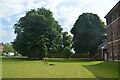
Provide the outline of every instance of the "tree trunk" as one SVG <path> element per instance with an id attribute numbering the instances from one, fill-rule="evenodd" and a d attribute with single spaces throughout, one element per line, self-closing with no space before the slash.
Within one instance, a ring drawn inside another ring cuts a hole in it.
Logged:
<path id="1" fill-rule="evenodd" d="M 39 60 L 43 60 L 43 57 L 39 57 Z"/>
<path id="2" fill-rule="evenodd" d="M 27 57 L 29 60 L 31 58 L 30 54 L 28 54 Z"/>
<path id="3" fill-rule="evenodd" d="M 39 57 L 40 60 L 43 60 L 43 54 L 40 54 Z"/>
<path id="4" fill-rule="evenodd" d="M 90 54 L 90 58 L 94 56 L 94 55 L 91 51 Z"/>

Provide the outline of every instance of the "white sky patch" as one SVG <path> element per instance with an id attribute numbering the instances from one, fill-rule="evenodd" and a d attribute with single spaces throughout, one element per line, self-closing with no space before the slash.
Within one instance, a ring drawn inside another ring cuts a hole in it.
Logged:
<path id="1" fill-rule="evenodd" d="M 1 24 L 0 25 L 0 42 L 8 43 L 13 42 L 16 36 L 14 33 L 14 31 L 11 26 L 13 25 L 9 26 L 5 26 Z M 2 29 L 4 28 L 6 28 L 4 27 L 11 29 L 9 31 Z"/>
<path id="2" fill-rule="evenodd" d="M 47 4 L 46 3 L 45 1 L 37 2 L 34 1 L 36 0 L 32 0 L 35 2 L 26 2 L 25 9 L 26 7 L 26 10 L 34 9 L 39 8 Z"/>
<path id="3" fill-rule="evenodd" d="M 58 21 L 59 19 L 64 21 L 58 22 L 63 26 L 65 27 L 63 27 L 65 31 L 70 31 L 70 30 L 73 26 L 79 15 L 81 14 L 82 10 L 83 9 L 73 7 L 69 6 L 71 7 L 63 6 L 64 7 L 60 7 L 59 11 L 58 9 L 58 14 L 56 15 L 55 16 Z"/>
<path id="4" fill-rule="evenodd" d="M 15 15 L 13 14 L 17 14 L 23 11 L 24 11 L 25 8 L 24 7 L 23 3 L 19 2 L 16 2 L 16 0 L 10 0 L 12 1 L 6 0 L 2 1 L 4 0 L 2 0 L 0 4 L 0 8 L 1 12 L 0 14 L 0 18 L 6 18 L 6 19 L 11 17 L 9 16 Z"/>
<path id="5" fill-rule="evenodd" d="M 25 12 L 29 11 L 30 9 L 41 8 L 39 7 L 44 7 L 51 10 L 54 14 L 53 17 L 54 15 L 54 17 L 59 23 L 64 30 L 64 31 L 68 31 L 69 32 L 73 26 L 76 20 L 78 19 L 79 15 L 80 15 L 84 12 L 86 12 L 98 14 L 102 20 L 103 21 L 105 22 L 104 16 L 108 13 L 113 6 L 119 1 L 116 0 L 1 0 L 0 3 L 0 21 L 3 18 L 7 20 L 9 22 L 13 24 L 11 25 L 5 25 L 1 26 L 0 24 L 0 28 L 5 27 L 3 28 L 7 28 L 11 29 L 8 31 L 6 30 L 0 29 L 0 33 L 5 33 L 1 36 L 5 39 L 2 40 L 6 42 L 9 41 L 7 42 L 13 41 L 13 39 L 15 36 L 13 32 L 14 31 L 13 28 L 12 28 L 15 22 L 12 22 L 11 16 L 16 15 L 16 21 L 18 21 L 21 16 L 22 18 L 25 14 Z M 24 14 L 21 14 L 19 13 L 23 13 Z"/>
<path id="6" fill-rule="evenodd" d="M 70 30 L 73 26 L 75 22 L 79 16 L 80 15 L 84 12 L 92 13 L 97 14 L 98 14 L 99 17 L 100 15 L 100 20 L 101 18 L 104 23 L 106 21 L 104 17 L 108 12 L 117 2 L 118 1 L 112 0 L 48 0 L 47 5 L 45 7 L 51 10 L 54 14 L 55 19 L 58 20 L 58 21 L 62 27 L 63 27 L 64 31 L 70 31 Z"/>
<path id="7" fill-rule="evenodd" d="M 20 14 L 22 15 L 18 15 L 17 18 L 23 17 L 27 14 Z"/>
<path id="8" fill-rule="evenodd" d="M 41 7 L 47 4 L 46 3 L 45 1 L 37 2 L 38 3 L 34 2 L 37 0 L 1 0 L 0 5 L 1 14 L 0 12 L 0 18 L 4 18 L 8 20 L 12 15 L 18 14 L 25 11 L 30 11 L 28 10 L 33 9 Z"/>
<path id="9" fill-rule="evenodd" d="M 7 21 L 10 22 L 11 20 L 10 16 L 8 19 L 7 17 Z"/>

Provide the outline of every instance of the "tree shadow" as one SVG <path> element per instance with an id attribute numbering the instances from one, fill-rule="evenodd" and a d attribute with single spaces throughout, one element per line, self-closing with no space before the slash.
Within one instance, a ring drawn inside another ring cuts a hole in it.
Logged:
<path id="1" fill-rule="evenodd" d="M 82 62 L 80 63 L 84 62 L 82 63 L 86 62 L 90 62 L 88 58 L 68 58 L 70 59 L 62 58 L 45 58 L 43 59 L 47 59 L 48 62 L 59 62 L 57 63 L 61 62 L 65 63 L 76 62 Z M 2 62 L 13 61 L 40 61 L 40 59 L 29 59 L 25 57 L 2 57 Z M 41 61 L 43 61 L 42 59 Z"/>
<path id="2" fill-rule="evenodd" d="M 68 59 L 64 58 L 48 58 L 48 60 L 47 58 L 48 62 L 59 62 L 57 63 L 61 62 L 65 63 L 78 62 L 90 62 L 89 59 L 85 58 L 72 58 Z"/>
<path id="3" fill-rule="evenodd" d="M 92 65 L 81 65 L 84 67 L 94 75 L 97 77 L 95 78 L 98 78 L 100 80 L 119 80 L 118 77 L 119 79 L 118 74 L 119 73 L 120 73 L 120 72 L 118 69 L 119 67 L 118 68 L 119 65 L 117 64 L 120 64 L 120 62 L 115 62 L 105 61 L 103 62 L 98 64 Z M 119 71 L 119 72 L 118 72 L 118 71 Z"/>
<path id="4" fill-rule="evenodd" d="M 7 61 L 37 61 L 41 59 L 29 59 L 25 57 L 3 57 L 2 60 L 2 62 Z"/>

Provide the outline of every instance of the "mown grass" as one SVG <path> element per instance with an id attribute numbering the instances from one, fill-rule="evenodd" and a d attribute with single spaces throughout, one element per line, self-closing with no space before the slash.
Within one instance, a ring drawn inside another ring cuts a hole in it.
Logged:
<path id="1" fill-rule="evenodd" d="M 97 78 L 117 78 L 118 76 L 118 64 L 117 62 L 101 61 L 90 61 L 87 59 L 82 59 L 76 58 L 78 59 L 72 58 L 68 59 L 62 58 L 47 58 L 48 62 L 48 64 L 44 64 L 44 61 L 42 60 L 29 60 L 25 58 L 15 57 L 3 57 L 2 62 L 2 71 L 3 69 L 2 76 L 4 78 Z M 53 65 L 48 65 L 50 64 L 55 64 Z"/>
<path id="2" fill-rule="evenodd" d="M 119 71 L 118 67 L 119 69 L 118 62 L 112 62 L 106 61 L 104 62 L 99 64 L 91 65 L 85 65 L 83 66 L 87 69 L 97 77 L 100 78 L 118 78 L 118 73 L 119 75 L 118 69 Z"/>
<path id="3" fill-rule="evenodd" d="M 0 56 L 0 80 L 2 77 L 2 58 Z"/>

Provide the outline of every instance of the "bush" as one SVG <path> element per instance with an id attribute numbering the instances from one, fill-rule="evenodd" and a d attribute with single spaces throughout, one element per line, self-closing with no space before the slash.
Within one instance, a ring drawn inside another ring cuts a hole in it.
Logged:
<path id="1" fill-rule="evenodd" d="M 0 52 L 0 56 L 4 56 L 6 55 L 2 52 Z"/>

